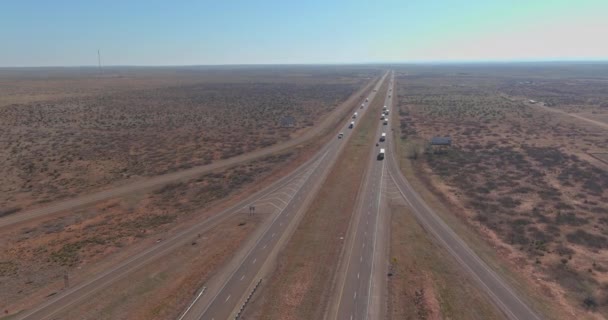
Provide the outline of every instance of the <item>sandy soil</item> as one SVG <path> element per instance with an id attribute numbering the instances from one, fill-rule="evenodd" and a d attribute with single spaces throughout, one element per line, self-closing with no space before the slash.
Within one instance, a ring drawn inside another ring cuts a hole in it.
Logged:
<path id="1" fill-rule="evenodd" d="M 380 113 L 382 102 L 377 99 L 372 102 L 371 109 L 360 123 L 356 134 L 345 148 L 342 158 L 331 172 L 319 192 L 318 198 L 306 213 L 292 237 L 278 258 L 278 264 L 271 278 L 266 281 L 254 300 L 249 304 L 244 317 L 268 319 L 322 319 L 330 300 L 332 280 L 336 271 L 343 243 L 340 237 L 345 237 L 354 206 L 358 190 L 367 164 L 369 147 L 375 137 L 371 134 L 378 123 L 375 115 Z M 387 83 L 378 92 L 386 92 Z"/>
<path id="2" fill-rule="evenodd" d="M 398 79 L 402 85 L 399 90 L 402 136 L 410 145 L 409 156 L 414 160 L 419 177 L 446 202 L 448 207 L 492 245 L 507 266 L 526 276 L 534 290 L 560 304 L 566 314 L 584 315 L 592 318 L 605 313 L 603 287 L 605 280 L 605 236 L 608 232 L 602 213 L 607 211 L 608 176 L 603 166 L 586 160 L 585 156 L 592 150 L 604 150 L 607 144 L 605 131 L 568 116 L 539 110 L 535 107 L 508 99 L 496 92 L 492 85 L 503 80 L 500 75 L 467 75 L 457 77 L 440 77 L 408 76 Z M 455 145 L 447 151 L 439 152 L 427 149 L 426 143 L 433 136 L 451 136 Z M 583 309 L 596 310 L 596 315 Z"/>

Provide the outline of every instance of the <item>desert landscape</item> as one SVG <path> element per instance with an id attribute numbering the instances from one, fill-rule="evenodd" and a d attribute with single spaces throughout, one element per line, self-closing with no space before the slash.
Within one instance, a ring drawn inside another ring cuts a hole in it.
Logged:
<path id="1" fill-rule="evenodd" d="M 451 212 L 494 247 L 509 267 L 521 274 L 544 295 L 555 301 L 570 313 L 575 311 L 606 316 L 608 298 L 605 294 L 608 277 L 608 260 L 605 254 L 608 243 L 608 166 L 602 157 L 608 150 L 608 131 L 603 127 L 569 115 L 586 115 L 599 122 L 608 114 L 608 65 L 565 64 L 558 68 L 548 63 L 544 65 L 509 64 L 504 66 L 448 66 L 435 68 L 419 66 L 403 68 L 397 77 L 398 85 L 400 134 L 408 159 L 417 175 L 435 194 L 452 208 Z M 430 139 L 437 136 L 453 138 L 451 147 L 431 146 Z M 557 109 L 565 113 L 550 112 L 547 107 Z"/>
<path id="2" fill-rule="evenodd" d="M 329 70 L 311 67 L 276 71 L 267 69 L 239 70 L 194 70 L 183 75 L 181 71 L 119 70 L 123 75 L 112 78 L 90 79 L 87 74 L 51 73 L 54 78 L 33 79 L 28 75 L 3 75 L 6 85 L 2 94 L 15 103 L 0 105 L 3 167 L 2 216 L 19 215 L 20 210 L 89 192 L 225 159 L 300 136 L 341 103 L 378 76 L 378 70 L 362 68 Z M 32 220 L 3 230 L 0 236 L 1 309 L 8 314 L 54 296 L 66 286 L 64 276 L 69 275 L 69 283 L 76 284 L 181 230 L 190 224 L 210 217 L 237 200 L 285 175 L 307 159 L 323 143 L 322 138 L 281 152 L 164 185 L 158 188 L 129 194 L 51 216 Z M 87 306 L 73 311 L 68 316 L 112 319 L 126 314 L 144 319 L 163 318 L 180 312 L 190 293 L 213 274 L 270 213 L 262 212 L 252 218 L 236 216 L 192 240 L 192 244 L 174 254 L 172 265 L 181 261 L 196 261 L 197 268 L 165 270 L 166 265 L 149 266 L 140 273 L 144 278 L 162 271 L 163 277 L 152 287 L 124 287 L 129 282 L 117 282 L 114 286 L 129 290 L 151 290 L 146 299 L 117 300 L 103 292 L 95 307 L 105 310 L 102 316 L 87 313 Z M 151 310 L 148 304 L 177 294 L 183 298 L 182 302 Z M 181 284 L 179 293 L 172 289 L 155 291 L 166 280 Z M 38 96 L 40 81 L 48 88 L 49 95 Z M 281 121 L 285 115 L 292 117 L 294 122 L 282 126 Z M 100 96 L 96 81 L 106 90 Z M 7 85 L 16 81 L 24 81 L 23 86 Z M 198 250 L 197 242 L 203 242 L 204 253 Z"/>
<path id="3" fill-rule="evenodd" d="M 325 69 L 302 69 L 274 71 L 254 69 L 243 70 L 159 70 L 119 69 L 119 73 L 110 78 L 99 79 L 77 72 L 67 74 L 50 72 L 49 77 L 29 78 L 28 74 L 0 76 L 0 94 L 2 105 L 0 112 L 0 158 L 6 165 L 1 168 L 0 215 L 7 215 L 29 207 L 130 180 L 202 165 L 228 158 L 293 138 L 307 129 L 378 73 L 367 69 L 357 70 L 339 69 L 332 73 Z"/>

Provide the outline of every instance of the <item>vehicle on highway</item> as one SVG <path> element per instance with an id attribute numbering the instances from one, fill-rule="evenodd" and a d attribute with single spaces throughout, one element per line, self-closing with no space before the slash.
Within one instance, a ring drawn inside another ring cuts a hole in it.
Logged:
<path id="1" fill-rule="evenodd" d="M 378 160 L 383 160 L 385 156 L 385 149 L 383 148 L 381 148 L 377 157 Z"/>
<path id="2" fill-rule="evenodd" d="M 366 98 L 365 102 L 368 102 L 369 100 L 369 98 Z"/>
<path id="3" fill-rule="evenodd" d="M 382 133 L 380 138 L 379 141 L 384 142 L 386 139 L 386 133 Z"/>
<path id="4" fill-rule="evenodd" d="M 385 116 L 383 113 L 380 119 L 381 120 L 385 120 Z"/>
<path id="5" fill-rule="evenodd" d="M 358 114 L 359 113 L 355 112 L 352 117 L 354 119 L 356 119 L 358 115 Z"/>
<path id="6" fill-rule="evenodd" d="M 338 135 L 338 139 L 342 139 L 344 135 L 343 131 L 342 133 L 341 131 Z"/>
<path id="7" fill-rule="evenodd" d="M 389 109 L 387 108 L 389 107 L 385 106 L 383 107 L 383 111 L 385 111 Z"/>
<path id="8" fill-rule="evenodd" d="M 355 122 L 353 120 L 349 125 L 349 127 L 347 128 L 352 129 L 354 126 Z"/>
<path id="9" fill-rule="evenodd" d="M 389 120 L 385 119 L 384 118 L 383 125 L 388 125 L 388 121 Z"/>

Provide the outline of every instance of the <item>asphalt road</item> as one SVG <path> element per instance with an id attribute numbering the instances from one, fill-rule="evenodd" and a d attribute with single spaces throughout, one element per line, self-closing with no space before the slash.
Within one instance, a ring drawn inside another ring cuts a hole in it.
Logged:
<path id="1" fill-rule="evenodd" d="M 370 152 L 369 166 L 364 185 L 358 197 L 356 210 L 352 221 L 343 255 L 333 301 L 328 318 L 333 319 L 381 319 L 385 317 L 386 290 L 388 263 L 388 246 L 390 222 L 385 205 L 386 197 L 383 196 L 383 188 L 388 181 L 392 182 L 405 202 L 411 207 L 419 223 L 434 236 L 443 247 L 450 252 L 486 293 L 507 318 L 520 320 L 541 319 L 509 285 L 471 250 L 468 246 L 425 202 L 415 191 L 401 172 L 398 166 L 394 149 L 394 139 L 398 138 L 391 134 L 391 127 L 382 126 L 376 134 L 379 138 L 381 132 L 387 132 L 387 142 L 378 147 L 374 146 Z M 390 117 L 395 114 L 392 97 L 392 89 L 387 94 L 385 105 L 391 110 Z M 380 147 L 385 148 L 386 156 L 384 161 L 375 160 Z"/>
<path id="2" fill-rule="evenodd" d="M 482 260 L 476 254 L 441 218 L 434 210 L 430 208 L 414 189 L 403 175 L 398 166 L 395 154 L 391 153 L 386 160 L 388 175 L 387 179 L 391 179 L 394 183 L 402 197 L 411 208 L 418 222 L 454 257 L 488 295 L 495 304 L 504 314 L 508 319 L 527 320 L 540 319 L 539 315 L 529 307 L 523 299 L 495 272 Z M 394 139 L 390 139 L 389 144 L 394 147 Z"/>
<path id="3" fill-rule="evenodd" d="M 309 169 L 298 183 L 284 192 L 284 196 L 280 203 L 275 203 L 277 211 L 272 221 L 253 237 L 240 253 L 236 254 L 234 258 L 215 278 L 210 280 L 206 285 L 205 294 L 196 297 L 181 316 L 179 320 L 204 319 L 225 319 L 234 318 L 243 307 L 255 287 L 266 275 L 280 250 L 296 227 L 309 204 L 313 200 L 335 162 L 351 136 L 352 130 L 348 129 L 349 120 L 343 125 L 344 138 L 331 140 L 324 150 L 326 150 L 316 164 Z M 367 108 L 358 110 L 359 118 L 367 112 Z M 371 92 L 368 98 L 370 102 L 374 99 L 376 92 Z M 379 89 L 387 75 L 374 88 Z M 369 103 L 362 101 L 367 107 Z M 277 198 L 272 196 L 267 199 Z"/>
<path id="4" fill-rule="evenodd" d="M 357 198 L 357 204 L 349 230 L 344 251 L 338 271 L 341 276 L 337 280 L 333 302 L 329 315 L 330 319 L 384 319 L 384 296 L 386 281 L 384 276 L 386 269 L 388 223 L 382 191 L 387 177 L 386 160 L 377 160 L 380 147 L 384 149 L 387 156 L 391 151 L 388 141 L 380 142 L 379 138 L 383 132 L 387 133 L 387 139 L 391 138 L 389 125 L 379 125 L 375 133 L 376 141 L 379 145 L 371 145 L 367 169 L 364 182 Z M 389 107 L 389 116 L 393 116 L 392 100 L 393 77 L 391 73 L 384 105 Z"/>
<path id="5" fill-rule="evenodd" d="M 149 190 L 173 182 L 194 177 L 218 169 L 232 166 L 279 152 L 301 144 L 312 139 L 318 138 L 326 130 L 338 125 L 340 120 L 344 115 L 346 111 L 354 110 L 355 105 L 358 109 L 359 104 L 353 105 L 359 101 L 359 97 L 375 83 L 375 79 L 358 91 L 323 119 L 319 125 L 307 131 L 301 136 L 278 144 L 209 164 L 167 174 L 141 179 L 118 186 L 68 199 L 55 202 L 41 207 L 24 210 L 8 216 L 0 218 L 0 228 L 6 227 L 33 219 L 74 209 L 101 201 L 144 190 Z"/>
<path id="6" fill-rule="evenodd" d="M 32 309 L 21 312 L 13 319 L 59 319 L 62 312 L 74 305 L 91 297 L 96 293 L 132 272 L 158 259 L 182 246 L 189 244 L 191 240 L 236 214 L 245 214 L 251 205 L 276 209 L 275 217 L 271 222 L 266 224 L 266 228 L 255 233 L 264 237 L 256 239 L 254 248 L 263 254 L 271 243 L 276 244 L 276 240 L 285 234 L 285 225 L 292 222 L 295 211 L 303 198 L 307 198 L 307 193 L 318 187 L 323 171 L 328 169 L 341 149 L 343 144 L 350 136 L 350 130 L 344 129 L 345 139 L 332 139 L 313 157 L 290 174 L 232 206 L 192 226 L 108 269 L 93 278 L 72 287 L 55 295 L 48 300 Z M 236 287 L 227 282 L 222 286 L 223 290 L 234 290 L 224 297 L 224 304 L 231 303 L 235 309 L 238 302 L 248 289 L 240 286 L 246 282 L 241 273 L 231 272 L 227 280 L 239 280 Z M 200 308 L 198 301 L 206 301 L 208 296 L 214 294 L 215 287 L 211 285 L 205 288 L 204 293 L 199 295 L 184 318 L 189 317 Z M 257 268 L 266 261 L 260 256 L 252 256 L 246 253 L 245 257 L 253 259 L 243 261 L 238 266 L 246 266 L 250 264 L 252 269 Z M 386 74 L 376 85 L 378 89 L 385 78 Z M 375 94 L 371 92 L 370 102 Z M 258 251 L 251 251 L 252 255 L 258 253 Z M 208 312 L 216 312 L 215 307 Z M 224 320 L 228 316 L 216 318 Z M 225 275 L 225 272 L 219 272 L 218 275 Z M 221 311 L 227 310 L 223 305 Z M 237 253 L 236 258 L 243 256 Z M 232 261 L 228 266 L 235 265 Z M 363 111 L 357 108 L 357 113 Z"/>

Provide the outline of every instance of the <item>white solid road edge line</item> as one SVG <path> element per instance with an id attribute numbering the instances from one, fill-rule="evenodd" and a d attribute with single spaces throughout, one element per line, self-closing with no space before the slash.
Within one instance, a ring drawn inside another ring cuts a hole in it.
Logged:
<path id="1" fill-rule="evenodd" d="M 202 289 L 196 297 L 188 307 L 182 314 L 178 319 L 178 320 L 182 320 L 192 307 L 198 300 L 202 295 L 206 289 L 206 287 L 203 287 Z"/>

